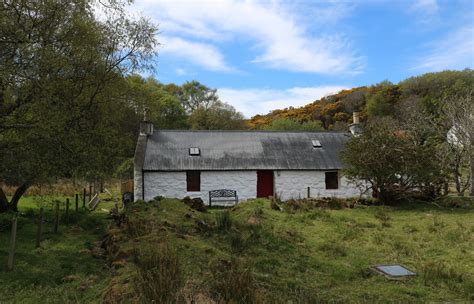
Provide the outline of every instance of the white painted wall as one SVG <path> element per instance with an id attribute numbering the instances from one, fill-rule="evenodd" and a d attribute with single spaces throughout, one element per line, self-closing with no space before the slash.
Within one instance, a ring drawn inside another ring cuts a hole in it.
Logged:
<path id="1" fill-rule="evenodd" d="M 201 192 L 186 192 L 186 172 L 145 172 L 145 200 L 148 201 L 159 195 L 166 197 L 181 198 L 188 196 L 192 198 L 201 197 L 206 204 L 208 204 L 209 190 L 227 189 L 236 190 L 240 201 L 256 197 L 256 190 L 257 176 L 256 171 L 201 171 Z"/>
<path id="2" fill-rule="evenodd" d="M 208 194 L 209 190 L 226 189 L 236 190 L 240 201 L 256 197 L 257 183 L 257 175 L 256 171 L 201 171 L 201 191 L 197 192 L 186 192 L 186 172 L 144 172 L 145 201 L 150 200 L 157 196 L 161 196 L 181 199 L 187 196 L 194 198 L 201 197 L 207 205 L 208 203 Z M 351 197 L 360 195 L 359 190 L 347 182 L 347 180 L 342 176 L 339 181 L 339 189 L 333 190 L 325 190 L 325 173 L 322 171 L 274 171 L 275 193 L 285 200 L 292 198 L 303 198 L 307 196 L 307 187 L 311 187 L 311 197 L 330 197 L 334 196 L 339 197 Z M 141 199 L 141 173 L 136 172 L 135 177 L 135 199 Z"/>
<path id="3" fill-rule="evenodd" d="M 143 199 L 142 198 L 142 172 L 140 168 L 134 167 L 134 199 L 135 201 Z"/>
<path id="4" fill-rule="evenodd" d="M 325 190 L 325 171 L 274 171 L 275 181 L 275 193 L 283 200 L 287 200 L 293 198 L 303 198 L 307 197 L 307 188 L 310 187 L 310 197 L 339 197 L 344 198 L 349 197 L 360 196 L 360 191 L 353 184 L 349 184 L 347 178 L 339 176 L 339 189 Z"/>

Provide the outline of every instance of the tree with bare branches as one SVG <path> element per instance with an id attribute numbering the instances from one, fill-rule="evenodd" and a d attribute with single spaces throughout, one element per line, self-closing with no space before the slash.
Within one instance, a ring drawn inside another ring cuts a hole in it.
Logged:
<path id="1" fill-rule="evenodd" d="M 443 109 L 443 113 L 450 127 L 447 136 L 447 140 L 451 149 L 453 174 L 457 190 L 461 196 L 470 186 L 470 195 L 474 197 L 474 103 L 473 99 L 474 91 L 469 89 L 468 91 L 460 93 L 445 100 Z M 465 169 L 468 167 L 466 175 L 463 180 L 463 169 Z"/>

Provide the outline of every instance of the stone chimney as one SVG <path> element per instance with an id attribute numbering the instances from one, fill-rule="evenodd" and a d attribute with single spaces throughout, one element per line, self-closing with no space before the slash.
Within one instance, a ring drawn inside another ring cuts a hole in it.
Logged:
<path id="1" fill-rule="evenodd" d="M 360 122 L 360 112 L 353 112 L 353 124 L 359 124 Z"/>
<path id="2" fill-rule="evenodd" d="M 353 112 L 353 123 L 349 125 L 349 130 L 352 134 L 354 136 L 359 136 L 362 132 L 362 127 L 360 123 L 360 112 Z"/>
<path id="3" fill-rule="evenodd" d="M 154 127 L 153 123 L 148 121 L 143 121 L 141 122 L 140 123 L 140 135 L 144 135 L 149 136 L 153 135 Z"/>

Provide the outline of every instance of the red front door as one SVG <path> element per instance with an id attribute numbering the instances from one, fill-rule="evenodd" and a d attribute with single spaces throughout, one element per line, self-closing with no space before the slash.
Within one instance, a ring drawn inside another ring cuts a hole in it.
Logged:
<path id="1" fill-rule="evenodd" d="M 257 197 L 262 197 L 266 198 L 274 195 L 274 176 L 273 171 L 269 170 L 260 170 L 262 171 L 257 171 Z"/>

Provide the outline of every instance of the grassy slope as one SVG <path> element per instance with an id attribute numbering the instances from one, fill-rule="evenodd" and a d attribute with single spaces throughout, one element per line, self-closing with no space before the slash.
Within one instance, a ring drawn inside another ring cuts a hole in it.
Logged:
<path id="1" fill-rule="evenodd" d="M 36 303 L 99 302 L 102 292 L 108 281 L 109 274 L 105 267 L 104 260 L 93 257 L 88 249 L 93 248 L 103 235 L 107 222 L 105 212 L 82 213 L 78 215 L 71 211 L 71 220 L 78 222 L 67 227 L 62 223 L 59 228 L 60 233 L 56 235 L 52 233 L 53 228 L 52 197 L 23 197 L 19 205 L 20 211 L 29 217 L 22 216 L 19 222 L 17 252 L 14 271 L 6 273 L 6 263 L 10 241 L 10 231 L 0 232 L 0 303 L 12 302 L 21 303 Z M 36 230 L 35 219 L 31 213 L 38 214 L 38 205 L 44 206 L 46 219 L 50 222 L 45 223 L 42 246 L 39 250 L 35 248 Z M 54 197 L 64 203 L 64 198 Z"/>
<path id="2" fill-rule="evenodd" d="M 227 232 L 212 229 L 205 231 L 197 229 L 196 220 L 184 216 L 188 213 L 209 223 L 214 223 L 215 214 L 223 210 L 212 210 L 206 213 L 193 212 L 186 206 L 177 200 L 165 200 L 159 203 L 134 206 L 129 214 L 134 230 L 114 229 L 110 232 L 117 241 L 116 260 L 121 265 L 128 259 L 108 288 L 108 299 L 113 302 L 124 296 L 132 297 L 130 285 L 136 270 L 131 258 L 134 248 L 154 247 L 165 239 L 177 249 L 187 284 L 202 293 L 211 293 L 209 286 L 211 275 L 210 264 L 217 259 L 231 260 L 235 257 L 244 265 L 252 269 L 262 298 L 267 301 L 282 302 L 290 300 L 314 302 L 331 300 L 345 302 L 385 301 L 474 300 L 474 213 L 468 209 L 451 209 L 421 206 L 410 208 L 382 206 L 339 210 L 324 210 L 318 209 L 292 214 L 272 210 L 267 200 L 256 200 L 244 203 L 232 210 L 233 228 Z M 419 273 L 418 277 L 402 281 L 390 281 L 367 270 L 373 264 L 400 263 Z"/>

